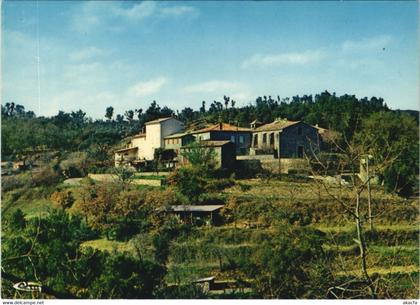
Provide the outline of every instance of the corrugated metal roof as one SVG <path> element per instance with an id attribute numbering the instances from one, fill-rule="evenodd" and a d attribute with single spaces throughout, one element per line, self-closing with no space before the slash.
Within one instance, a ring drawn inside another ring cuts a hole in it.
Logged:
<path id="1" fill-rule="evenodd" d="M 175 206 L 170 206 L 169 211 L 180 212 L 212 212 L 220 209 L 223 208 L 224 205 L 173 205 Z"/>
<path id="2" fill-rule="evenodd" d="M 262 131 L 270 131 L 281 130 L 296 124 L 301 122 L 302 121 L 298 121 L 278 120 L 274 121 L 274 122 L 263 125 L 259 127 L 254 130 L 255 132 Z"/>

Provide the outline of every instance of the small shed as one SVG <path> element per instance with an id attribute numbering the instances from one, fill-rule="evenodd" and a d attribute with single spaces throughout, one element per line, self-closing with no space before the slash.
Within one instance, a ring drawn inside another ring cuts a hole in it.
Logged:
<path id="1" fill-rule="evenodd" d="M 216 219 L 220 211 L 224 205 L 175 205 L 169 207 L 165 209 L 165 212 L 168 213 L 179 215 L 182 220 L 187 221 L 193 222 L 194 218 L 198 218 L 204 220 L 209 220 L 213 224 Z"/>
<path id="2" fill-rule="evenodd" d="M 211 290 L 213 290 L 214 286 L 215 276 L 209 276 L 211 277 L 201 278 L 194 281 L 193 280 L 193 284 L 196 284 L 201 287 L 202 291 L 204 292 L 208 292 Z"/>

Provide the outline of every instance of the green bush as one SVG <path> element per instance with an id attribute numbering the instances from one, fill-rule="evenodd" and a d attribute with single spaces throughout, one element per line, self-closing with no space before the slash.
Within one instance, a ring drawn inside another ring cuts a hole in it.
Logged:
<path id="1" fill-rule="evenodd" d="M 259 160 L 237 160 L 236 163 L 235 170 L 235 174 L 236 178 L 241 179 L 251 178 L 255 178 L 257 174 L 258 174 L 265 171 L 261 168 L 261 164 Z"/>
<path id="2" fill-rule="evenodd" d="M 231 178 L 225 178 L 221 179 L 208 179 L 207 181 L 207 185 L 205 186 L 205 190 L 208 192 L 219 192 L 225 189 L 226 188 L 231 187 L 235 185 L 235 180 Z"/>
<path id="3" fill-rule="evenodd" d="M 1 185 L 2 189 L 2 192 L 6 192 L 23 187 L 27 184 L 28 181 L 27 181 L 21 177 L 17 176 L 11 176 L 7 177 L 2 177 Z"/>
<path id="4" fill-rule="evenodd" d="M 188 198 L 193 202 L 197 202 L 200 194 L 204 193 L 206 188 L 207 182 L 203 175 L 200 171 L 195 168 L 189 167 L 182 167 L 178 169 L 168 177 L 168 183 L 178 189 L 180 193 Z"/>
<path id="5" fill-rule="evenodd" d="M 54 185 L 60 182 L 61 178 L 61 177 L 52 167 L 47 166 L 39 168 L 33 172 L 32 177 L 32 184 L 35 186 L 49 186 Z"/>

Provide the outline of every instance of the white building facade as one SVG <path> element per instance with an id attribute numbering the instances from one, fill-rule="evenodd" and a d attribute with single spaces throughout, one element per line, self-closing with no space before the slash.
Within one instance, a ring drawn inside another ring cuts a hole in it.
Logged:
<path id="1" fill-rule="evenodd" d="M 147 122 L 145 125 L 145 133 L 134 136 L 128 144 L 126 148 L 116 151 L 115 156 L 115 165 L 118 166 L 122 164 L 126 161 L 132 162 L 135 161 L 150 161 L 154 159 L 154 153 L 156 149 L 164 147 L 164 138 L 167 136 L 184 130 L 184 124 L 180 121 L 172 117 L 167 117 Z"/>

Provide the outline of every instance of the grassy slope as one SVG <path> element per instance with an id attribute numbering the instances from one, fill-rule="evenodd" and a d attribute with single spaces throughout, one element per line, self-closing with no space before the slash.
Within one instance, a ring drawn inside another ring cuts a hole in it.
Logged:
<path id="1" fill-rule="evenodd" d="M 277 181 L 263 181 L 256 179 L 250 179 L 239 182 L 252 187 L 246 191 L 238 185 L 225 190 L 224 194 L 229 197 L 234 196 L 240 201 L 239 209 L 246 209 L 247 205 L 258 205 L 265 206 L 268 202 L 281 209 L 300 211 L 305 214 L 309 209 L 312 217 L 309 225 L 327 234 L 329 241 L 323 248 L 334 255 L 335 262 L 333 271 L 337 276 L 344 275 L 358 275 L 358 252 L 352 240 L 354 236 L 354 225 L 347 217 L 343 216 L 341 207 L 332 201 L 330 197 L 321 189 L 312 183 Z M 385 275 L 394 274 L 418 274 L 419 263 L 418 236 L 418 212 L 417 201 L 406 201 L 394 196 L 383 193 L 380 189 L 374 188 L 373 193 L 374 202 L 373 207 L 375 213 L 380 212 L 375 221 L 375 234 L 378 236 L 369 242 L 368 253 L 369 272 Z M 229 275 L 220 271 L 220 261 L 215 253 L 210 253 L 208 249 L 215 249 L 223 253 L 222 262 L 230 255 L 235 255 L 235 251 L 249 251 L 258 246 L 258 241 L 252 241 L 254 231 L 260 235 L 271 229 L 240 229 L 245 238 L 235 239 L 235 230 L 231 224 L 220 227 L 202 228 L 197 236 L 193 236 L 186 241 L 175 241 L 172 245 L 167 278 L 167 282 L 173 282 L 180 278 L 186 282 L 201 277 L 212 275 L 218 275 L 218 279 L 229 279 Z M 51 203 L 47 198 L 39 199 L 30 199 L 23 197 L 15 201 L 7 214 L 20 207 L 28 217 L 44 215 L 53 207 Z M 84 242 L 83 247 L 93 247 L 101 250 L 114 251 L 127 251 L 135 253 L 133 245 L 130 241 L 126 243 L 101 239 Z M 258 222 L 258 219 L 241 219 L 237 224 L 239 228 L 246 222 Z M 77 196 L 77 186 L 66 186 L 72 188 Z M 361 203 L 366 204 L 366 199 L 363 195 Z"/>

